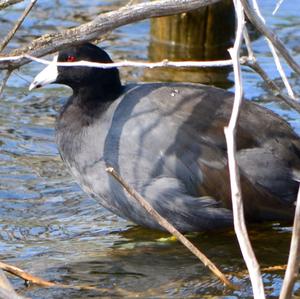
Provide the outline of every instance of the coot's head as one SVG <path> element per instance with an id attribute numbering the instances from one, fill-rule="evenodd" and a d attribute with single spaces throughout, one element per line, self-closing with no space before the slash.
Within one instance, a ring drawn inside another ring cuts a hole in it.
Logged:
<path id="1" fill-rule="evenodd" d="M 35 77 L 28 90 L 41 87 L 48 84 L 53 83 L 63 84 L 71 87 L 75 92 L 83 88 L 99 88 L 103 90 L 116 89 L 120 88 L 121 85 L 117 68 L 113 68 L 105 69 L 92 67 L 78 66 L 56 66 L 54 62 L 72 62 L 85 60 L 86 61 L 106 63 L 111 63 L 112 61 L 108 54 L 105 51 L 94 45 L 89 43 L 83 44 L 68 48 L 60 51 L 58 55 L 54 57 L 53 61 L 54 63 L 50 64 Z"/>

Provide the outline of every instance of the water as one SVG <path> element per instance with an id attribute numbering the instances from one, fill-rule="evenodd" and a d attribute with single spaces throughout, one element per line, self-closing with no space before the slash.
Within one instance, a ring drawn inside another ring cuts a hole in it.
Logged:
<path id="1" fill-rule="evenodd" d="M 232 291 L 224 287 L 186 250 L 177 242 L 160 240 L 165 234 L 140 228 L 108 212 L 81 191 L 67 172 L 60 159 L 54 140 L 54 123 L 57 112 L 70 93 L 68 89 L 55 86 L 28 93 L 27 88 L 34 75 L 43 67 L 38 64 L 32 63 L 23 67 L 10 78 L 0 103 L 0 260 L 6 261 L 44 278 L 72 285 L 86 285 L 107 289 L 106 293 L 96 290 L 83 290 L 50 288 L 46 289 L 35 286 L 24 287 L 22 280 L 10 277 L 18 292 L 31 298 L 99 298 L 103 296 L 154 298 L 251 298 L 251 288 L 234 233 L 230 230 L 218 235 L 208 232 L 191 237 L 193 242 L 236 282 L 242 285 L 241 291 Z M 87 5 L 84 0 L 72 1 L 39 1 L 8 48 L 19 47 L 40 34 L 55 32 L 69 26 L 76 26 L 101 12 L 126 4 L 127 1 L 102 1 L 90 0 Z M 250 236 L 262 268 L 286 263 L 288 253 L 291 229 L 274 223 L 250 227 Z M 149 20 L 114 30 L 103 44 L 115 59 L 147 59 L 150 25 Z M 300 11 L 296 9 L 294 1 L 284 1 L 278 13 L 272 17 L 274 1 L 259 1 L 267 20 L 290 49 L 295 59 L 300 63 Z M 246 97 L 272 109 L 290 122 L 296 131 L 300 132 L 299 115 L 268 95 L 262 80 L 246 68 L 243 75 Z M 272 78 L 279 82 L 277 73 L 263 38 L 259 37 L 253 44 L 259 60 Z M 263 277 L 268 298 L 276 298 L 279 293 L 284 272 L 279 270 L 274 272 L 264 271 Z M 24 2 L 0 13 L 1 30 L 0 39 L 5 35 L 24 8 Z M 143 76 L 143 69 L 122 69 L 123 80 L 129 82 L 139 81 Z M 286 67 L 288 78 L 300 94 L 299 79 Z M 295 288 L 300 297 L 300 283 Z M 228 74 L 231 81 L 234 75 Z"/>

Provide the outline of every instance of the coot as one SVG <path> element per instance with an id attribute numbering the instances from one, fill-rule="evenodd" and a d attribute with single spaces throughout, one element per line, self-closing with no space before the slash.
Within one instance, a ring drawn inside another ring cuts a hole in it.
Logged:
<path id="1" fill-rule="evenodd" d="M 52 82 L 71 86 L 73 93 L 59 114 L 56 126 L 57 132 L 56 137 L 61 157 L 83 190 L 96 199 L 106 208 L 116 214 L 140 225 L 156 229 L 162 229 L 126 192 L 105 170 L 109 165 L 113 167 L 164 217 L 182 232 L 214 229 L 232 225 L 231 199 L 226 146 L 223 129 L 228 124 L 233 102 L 233 94 L 218 88 L 188 83 L 158 83 L 122 85 L 117 68 L 103 69 L 78 66 L 65 67 L 49 64 L 32 82 L 30 89 L 40 87 Z M 242 191 L 247 221 L 289 221 L 293 219 L 294 207 L 298 186 L 300 163 L 300 140 L 287 123 L 272 112 L 249 101 L 243 101 L 237 133 L 237 156 L 241 178 Z M 112 61 L 106 52 L 98 47 L 88 43 L 61 50 L 55 59 L 61 62 L 86 60 L 90 61 L 108 63 Z"/>

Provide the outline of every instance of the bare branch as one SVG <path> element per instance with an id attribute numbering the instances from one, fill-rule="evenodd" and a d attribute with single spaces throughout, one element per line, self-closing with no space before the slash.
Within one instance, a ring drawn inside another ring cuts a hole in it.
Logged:
<path id="1" fill-rule="evenodd" d="M 257 29 L 259 31 L 271 41 L 280 54 L 284 57 L 286 61 L 293 70 L 298 74 L 300 74 L 300 67 L 291 55 L 284 45 L 275 34 L 274 32 L 267 28 L 263 22 L 257 17 L 255 12 L 254 11 L 250 6 L 248 2 L 248 0 L 240 0 L 243 6 L 247 16 L 251 22 Z"/>
<path id="2" fill-rule="evenodd" d="M 0 45 L 0 52 L 4 51 L 3 50 L 9 42 L 12 39 L 16 32 L 19 28 L 23 22 L 26 17 L 29 13 L 36 2 L 38 0 L 31 0 L 29 4 L 26 8 L 21 16 L 11 31 L 9 32 Z"/>
<path id="3" fill-rule="evenodd" d="M 0 0 L 0 10 L 5 9 L 7 7 L 23 1 L 24 0 Z"/>
<path id="4" fill-rule="evenodd" d="M 300 102 L 289 97 L 281 93 L 281 90 L 279 86 L 272 80 L 271 80 L 267 74 L 254 57 L 254 59 L 249 59 L 246 57 L 241 57 L 240 62 L 242 64 L 249 67 L 257 73 L 263 79 L 266 84 L 268 88 L 268 90 L 272 92 L 274 96 L 278 97 L 286 103 L 286 104 L 300 113 Z"/>
<path id="5" fill-rule="evenodd" d="M 265 299 L 264 288 L 258 264 L 250 242 L 245 223 L 244 215 L 244 211 L 241 192 L 240 178 L 236 156 L 236 141 L 235 137 L 236 133 L 236 127 L 239 116 L 240 106 L 242 102 L 243 92 L 240 63 L 239 64 L 240 51 L 244 29 L 244 13 L 243 8 L 239 0 L 234 1 L 237 18 L 237 29 L 235 42 L 233 48 L 228 49 L 233 61 L 235 84 L 235 96 L 232 113 L 228 127 L 224 128 L 227 145 L 229 170 L 230 176 L 230 181 L 232 197 L 232 205 L 234 220 L 234 227 L 241 250 L 244 259 L 248 269 L 253 290 L 254 298 Z"/>
<path id="6" fill-rule="evenodd" d="M 295 97 L 291 98 L 281 93 L 281 90 L 276 83 L 272 80 L 271 80 L 267 74 L 259 64 L 256 59 L 252 48 L 250 39 L 247 28 L 245 26 L 244 29 L 243 34 L 248 53 L 248 57 L 241 57 L 240 59 L 240 63 L 249 67 L 253 70 L 260 75 L 267 85 L 268 89 L 276 96 L 283 100 L 286 104 L 300 113 L 300 104 Z M 284 72 L 283 73 L 283 74 L 286 79 Z M 288 86 L 290 86 L 289 84 L 288 82 Z M 292 93 L 294 96 L 293 92 L 292 90 Z M 277 57 L 277 52 L 276 55 Z"/>
<path id="7" fill-rule="evenodd" d="M 299 188 L 296 205 L 292 237 L 288 262 L 287 268 L 284 279 L 279 299 L 285 299 L 292 298 L 292 293 L 294 284 L 299 274 L 300 264 L 300 186 Z"/>
<path id="8" fill-rule="evenodd" d="M 3 79 L 0 86 L 0 100 L 1 98 L 1 97 L 7 82 L 12 72 L 12 70 L 7 70 L 6 74 Z"/>
<path id="9" fill-rule="evenodd" d="M 50 282 L 40 278 L 32 275 L 14 266 L 1 262 L 0 263 L 0 268 L 5 271 L 9 273 L 19 277 L 34 284 L 47 287 L 55 286 L 55 284 L 54 282 Z"/>
<path id="10" fill-rule="evenodd" d="M 0 269 L 2 269 L 7 272 L 13 275 L 23 279 L 24 281 L 41 286 L 46 287 L 63 287 L 76 288 L 83 289 L 81 288 L 90 289 L 94 289 L 96 288 L 90 287 L 85 287 L 87 286 L 81 287 L 77 287 L 53 282 L 45 280 L 42 278 L 33 275 L 19 268 L 12 265 L 10 265 L 6 263 L 0 262 Z"/>
<path id="11" fill-rule="evenodd" d="M 218 277 L 224 284 L 233 289 L 237 289 L 238 287 L 230 282 L 222 272 L 198 249 L 186 238 L 170 223 L 157 212 L 144 198 L 125 182 L 125 180 L 111 167 L 109 167 L 105 170 L 116 179 L 135 200 L 155 219 L 159 224 L 173 235 L 185 246 L 206 266 L 212 271 L 214 275 Z"/>
<path id="12" fill-rule="evenodd" d="M 284 0 L 279 0 L 279 2 L 278 0 L 275 8 L 272 13 L 272 15 L 275 15 L 280 7 Z"/>
<path id="13" fill-rule="evenodd" d="M 245 43 L 248 53 L 247 61 L 248 60 L 255 60 L 255 57 L 253 49 L 252 49 L 250 37 L 246 26 L 245 26 L 243 31 L 243 35 Z"/>
<path id="14" fill-rule="evenodd" d="M 105 69 L 115 67 L 146 67 L 150 68 L 163 67 L 217 67 L 232 66 L 232 60 L 202 61 L 173 61 L 165 60 L 158 62 L 154 62 L 132 61 L 124 60 L 119 62 L 107 63 L 100 63 L 88 61 L 83 61 L 85 60 L 74 62 L 54 62 L 44 59 L 38 58 L 25 54 L 23 55 L 7 57 L 0 57 L 0 61 L 14 61 L 19 60 L 23 58 L 27 58 L 30 60 L 38 62 L 43 64 L 48 65 L 53 63 L 58 66 L 68 66 L 72 67 L 77 66 L 83 66 L 101 68 Z"/>
<path id="15" fill-rule="evenodd" d="M 33 56 L 40 57 L 57 51 L 67 46 L 73 45 L 97 39 L 100 36 L 117 28 L 124 25 L 150 18 L 169 15 L 176 14 L 200 8 L 221 1 L 219 0 L 159 0 L 161 1 L 156 1 L 126 6 L 114 11 L 98 15 L 93 21 L 84 24 L 55 34 L 47 34 L 33 41 L 28 46 L 21 48 L 9 53 L 9 56 L 12 56 L 24 54 L 29 54 Z M 17 68 L 29 62 L 30 61 L 25 58 L 11 62 L 2 61 L 0 64 L 0 69 Z"/>
<path id="16" fill-rule="evenodd" d="M 266 39 L 267 41 L 275 62 L 275 64 L 279 73 L 286 88 L 289 96 L 293 99 L 295 99 L 295 96 L 293 91 L 289 83 L 283 68 L 280 61 L 279 57 L 274 46 L 271 41 L 267 38 Z M 262 15 L 260 11 L 259 7 L 256 1 L 257 0 L 252 0 L 253 5 L 256 12 L 261 21 L 265 24 L 265 20 Z"/>

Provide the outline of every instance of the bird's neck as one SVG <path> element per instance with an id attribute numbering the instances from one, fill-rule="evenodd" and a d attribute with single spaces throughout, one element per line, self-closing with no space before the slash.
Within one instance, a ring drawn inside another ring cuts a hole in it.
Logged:
<path id="1" fill-rule="evenodd" d="M 98 86 L 82 86 L 79 88 L 73 90 L 73 94 L 62 109 L 57 121 L 58 127 L 65 127 L 66 124 L 69 127 L 73 127 L 82 128 L 93 124 L 95 120 L 99 119 L 102 113 L 106 111 L 111 104 L 121 95 L 123 88 L 124 87 L 120 84 L 110 88 L 104 87 L 100 85 Z"/>
<path id="2" fill-rule="evenodd" d="M 96 110 L 103 105 L 105 105 L 110 102 L 112 102 L 119 97 L 121 93 L 123 88 L 120 82 L 116 82 L 116 83 L 112 85 L 98 84 L 85 85 L 78 88 L 73 89 L 72 103 L 80 107 L 87 113 L 91 112 L 94 110 Z"/>

